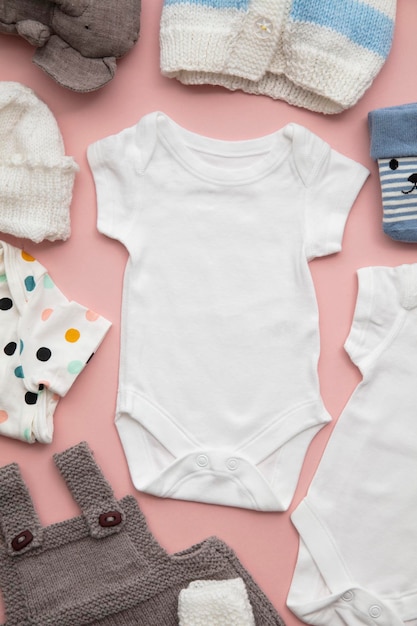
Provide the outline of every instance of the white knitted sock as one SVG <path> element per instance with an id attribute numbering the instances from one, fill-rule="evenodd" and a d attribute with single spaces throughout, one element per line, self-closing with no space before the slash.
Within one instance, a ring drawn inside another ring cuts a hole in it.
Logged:
<path id="1" fill-rule="evenodd" d="M 241 578 L 223 580 L 199 580 L 191 582 L 189 586 L 180 592 L 179 596 L 178 613 L 180 626 L 255 626 L 254 618 L 244 582 Z"/>

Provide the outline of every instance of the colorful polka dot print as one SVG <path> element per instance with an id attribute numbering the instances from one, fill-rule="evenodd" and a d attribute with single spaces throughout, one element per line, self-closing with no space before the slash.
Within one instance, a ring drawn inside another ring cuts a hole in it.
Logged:
<path id="1" fill-rule="evenodd" d="M 14 373 L 17 378 L 24 378 L 23 369 L 20 365 L 15 368 Z"/>
<path id="2" fill-rule="evenodd" d="M 15 352 L 17 348 L 17 343 L 13 341 L 11 342 L 9 342 L 4 348 L 4 353 L 9 356 L 12 356 Z"/>
<path id="3" fill-rule="evenodd" d="M 0 434 L 16 438 L 31 443 L 35 441 L 35 431 L 37 440 L 45 443 L 51 441 L 53 426 L 51 418 L 59 398 L 65 395 L 97 349 L 110 326 L 109 322 L 93 311 L 65 297 L 41 264 L 31 255 L 1 241 L 0 246 L 7 247 L 7 253 L 0 258 Z"/>
<path id="4" fill-rule="evenodd" d="M 54 288 L 54 284 L 52 280 L 49 275 L 45 275 L 43 281 L 43 282 L 45 289 L 52 289 Z"/>
<path id="5" fill-rule="evenodd" d="M 44 309 L 41 314 L 41 319 L 44 321 L 46 321 L 50 316 L 53 312 L 53 309 L 49 308 L 45 309 Z"/>
<path id="6" fill-rule="evenodd" d="M 37 350 L 36 354 L 36 358 L 40 361 L 44 362 L 48 361 L 51 357 L 52 353 L 50 349 L 46 347 L 42 347 Z"/>
<path id="7" fill-rule="evenodd" d="M 5 311 L 6 311 L 12 308 L 13 304 L 12 300 L 8 297 L 4 297 L 0 299 L 0 310 Z"/>
<path id="8" fill-rule="evenodd" d="M 71 328 L 66 331 L 65 336 L 66 341 L 71 342 L 69 343 L 74 343 L 79 340 L 80 336 L 80 332 L 77 329 Z"/>
<path id="9" fill-rule="evenodd" d="M 36 259 L 34 257 L 23 250 L 21 252 L 21 256 L 24 261 L 29 262 L 35 262 Z"/>
<path id="10" fill-rule="evenodd" d="M 72 374 L 77 374 L 81 372 L 84 367 L 85 363 L 81 361 L 77 360 L 76 360 L 69 363 L 67 368 L 69 373 Z"/>
<path id="11" fill-rule="evenodd" d="M 35 288 L 36 284 L 35 280 L 33 276 L 27 276 L 24 281 L 25 285 L 27 291 L 33 291 Z"/>

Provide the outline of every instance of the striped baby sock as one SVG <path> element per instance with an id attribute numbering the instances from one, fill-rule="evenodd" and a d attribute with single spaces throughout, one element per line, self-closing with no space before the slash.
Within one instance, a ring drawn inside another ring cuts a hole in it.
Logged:
<path id="1" fill-rule="evenodd" d="M 376 160 L 378 164 L 382 195 L 383 215 L 383 232 L 395 240 L 405 242 L 417 242 L 417 103 L 411 103 L 376 110 L 369 112 L 368 117 L 371 145 L 370 153 L 372 158 Z"/>

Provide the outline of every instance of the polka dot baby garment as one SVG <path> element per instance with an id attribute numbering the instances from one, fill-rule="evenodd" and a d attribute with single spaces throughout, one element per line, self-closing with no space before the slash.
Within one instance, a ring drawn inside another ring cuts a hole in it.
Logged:
<path id="1" fill-rule="evenodd" d="M 53 431 L 53 414 L 59 398 L 65 395 L 103 339 L 110 326 L 110 322 L 78 303 L 69 301 L 56 286 L 44 267 L 30 255 L 19 249 L 4 242 L 0 243 L 0 434 L 32 443 L 36 441 L 47 443 L 51 442 Z"/>

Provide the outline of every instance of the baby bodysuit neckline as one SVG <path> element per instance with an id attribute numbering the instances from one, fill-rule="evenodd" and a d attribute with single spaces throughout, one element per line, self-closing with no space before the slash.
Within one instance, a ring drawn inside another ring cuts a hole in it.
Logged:
<path id="1" fill-rule="evenodd" d="M 155 131 L 156 135 L 176 159 L 192 173 L 200 178 L 215 183 L 225 185 L 233 185 L 251 183 L 265 176 L 274 168 L 278 167 L 291 152 L 292 134 L 289 130 L 291 123 L 270 134 L 248 140 L 224 140 L 208 137 L 183 128 L 164 113 L 157 111 L 154 115 Z M 257 160 L 250 165 L 246 164 L 242 167 L 224 167 L 227 159 L 251 157 Z M 206 154 L 223 160 L 223 165 L 213 165 L 205 161 L 201 154 Z"/>

